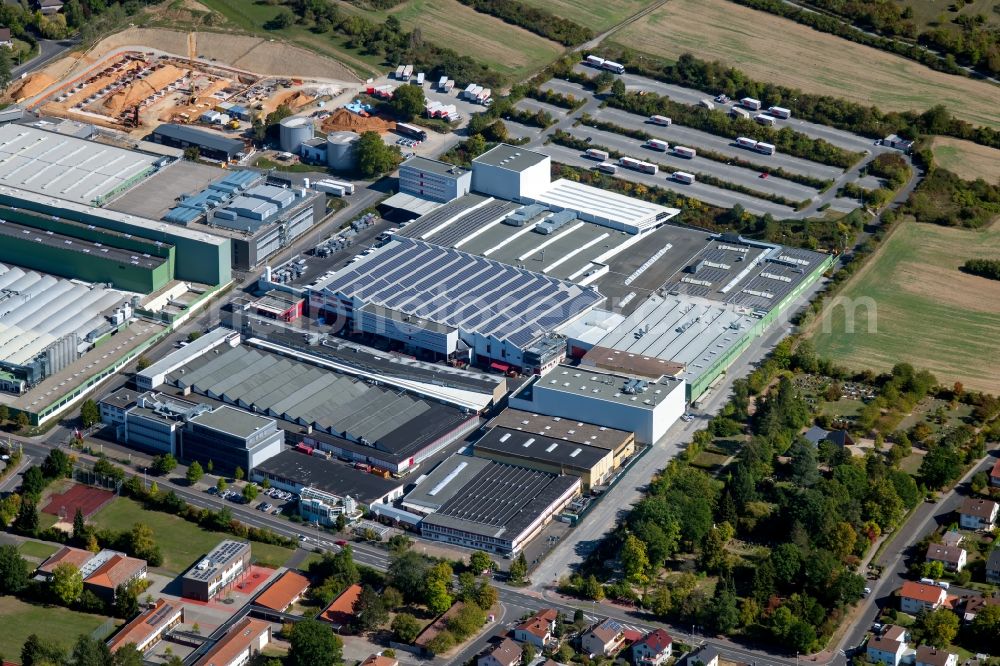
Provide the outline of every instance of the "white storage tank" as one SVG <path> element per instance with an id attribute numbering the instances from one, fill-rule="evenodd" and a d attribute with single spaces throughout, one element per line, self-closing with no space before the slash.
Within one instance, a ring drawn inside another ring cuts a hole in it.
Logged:
<path id="1" fill-rule="evenodd" d="M 327 163 L 329 167 L 340 170 L 349 170 L 354 167 L 356 158 L 355 157 L 354 145 L 360 138 L 358 134 L 350 131 L 338 131 L 328 134 L 327 139 Z"/>
<path id="2" fill-rule="evenodd" d="M 279 132 L 279 144 L 282 151 L 297 154 L 301 145 L 314 137 L 314 132 L 313 123 L 310 118 L 298 116 L 291 116 L 280 121 Z"/>

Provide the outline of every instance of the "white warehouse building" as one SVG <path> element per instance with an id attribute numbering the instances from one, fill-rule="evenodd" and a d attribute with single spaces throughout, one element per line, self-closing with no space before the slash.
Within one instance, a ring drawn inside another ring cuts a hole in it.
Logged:
<path id="1" fill-rule="evenodd" d="M 551 181 L 551 158 L 547 155 L 507 144 L 500 144 L 473 160 L 472 189 L 477 192 L 514 201 L 520 201 L 527 197 L 532 197 L 548 187 Z"/>
<path id="2" fill-rule="evenodd" d="M 535 377 L 509 398 L 509 407 L 550 416 L 579 420 L 584 414 L 587 421 L 605 427 L 634 432 L 637 442 L 649 445 L 660 439 L 685 412 L 685 382 L 666 375 L 656 379 L 637 378 L 633 375 L 603 371 L 590 367 L 560 365 L 542 377 Z"/>

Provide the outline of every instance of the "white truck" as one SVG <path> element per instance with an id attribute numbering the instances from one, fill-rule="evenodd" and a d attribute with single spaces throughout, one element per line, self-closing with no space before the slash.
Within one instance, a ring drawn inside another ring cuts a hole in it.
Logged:
<path id="1" fill-rule="evenodd" d="M 747 119 L 750 119 L 751 116 L 749 111 L 745 109 L 738 107 L 733 106 L 729 113 L 730 116 L 735 118 L 735 117 Z"/>
<path id="2" fill-rule="evenodd" d="M 739 104 L 745 108 L 755 111 L 759 111 L 762 107 L 762 103 L 758 99 L 747 97 L 745 97 L 740 100 Z"/>
<path id="3" fill-rule="evenodd" d="M 425 79 L 425 73 L 421 72 L 417 74 L 417 85 L 423 86 Z"/>
<path id="4" fill-rule="evenodd" d="M 587 65 L 598 68 L 602 68 L 605 62 L 605 59 L 594 55 L 590 55 L 586 57 L 585 61 Z"/>
<path id="5" fill-rule="evenodd" d="M 787 108 L 776 106 L 771 106 L 768 110 L 768 114 L 777 118 L 784 119 L 789 119 L 791 116 L 791 111 Z"/>
<path id="6" fill-rule="evenodd" d="M 477 86 L 471 82 L 459 96 L 465 99 L 474 99 L 474 94 L 473 92 Z"/>
<path id="7" fill-rule="evenodd" d="M 657 139 L 649 139 L 645 145 L 648 148 L 656 151 L 665 152 L 669 149 L 669 144 L 665 141 Z"/>
<path id="8" fill-rule="evenodd" d="M 602 68 L 617 74 L 625 74 L 625 69 L 624 65 L 609 60 L 605 60 L 602 65 Z"/>
<path id="9" fill-rule="evenodd" d="M 602 162 L 609 160 L 609 153 L 603 150 L 590 148 L 586 150 L 585 155 L 588 158 L 598 160 Z"/>
<path id="10" fill-rule="evenodd" d="M 770 127 L 775 125 L 776 119 L 772 116 L 765 114 L 761 113 L 754 116 L 754 120 L 759 124 Z"/>
<path id="11" fill-rule="evenodd" d="M 617 174 L 617 166 L 610 162 L 604 162 L 596 166 L 598 170 L 610 174 Z"/>
<path id="12" fill-rule="evenodd" d="M 492 92 L 490 88 L 484 88 L 480 90 L 476 96 L 476 102 L 485 106 L 491 98 Z"/>
<path id="13" fill-rule="evenodd" d="M 404 79 L 404 74 L 405 66 L 400 64 L 396 69 L 394 77 L 398 80 Z"/>
<path id="14" fill-rule="evenodd" d="M 313 188 L 321 192 L 331 193 L 340 196 L 354 194 L 355 188 L 353 183 L 331 179 L 323 179 L 313 183 Z"/>
<path id="15" fill-rule="evenodd" d="M 438 82 L 437 87 L 439 91 L 444 91 L 448 80 L 447 76 L 442 76 Z"/>
<path id="16" fill-rule="evenodd" d="M 701 99 L 698 105 L 708 110 L 714 110 L 715 106 L 711 100 L 707 99 Z"/>
<path id="17" fill-rule="evenodd" d="M 658 174 L 658 166 L 655 164 L 646 162 L 630 157 L 621 157 L 619 160 L 619 165 L 623 167 L 650 174 Z"/>
<path id="18" fill-rule="evenodd" d="M 664 126 L 671 126 L 672 122 L 671 118 L 660 115 L 653 115 L 649 117 L 649 121 L 654 124 Z"/>
<path id="19" fill-rule="evenodd" d="M 695 175 L 687 172 L 676 171 L 672 174 L 672 178 L 677 181 L 686 184 L 692 184 L 696 182 L 696 178 Z"/>
<path id="20" fill-rule="evenodd" d="M 754 150 L 755 150 L 758 144 L 756 140 L 746 137 L 739 137 L 736 139 L 736 143 L 739 147 Z"/>
<path id="21" fill-rule="evenodd" d="M 403 73 L 403 78 L 408 79 L 412 76 L 414 67 L 413 69 L 413 64 L 409 64 L 404 66 Z"/>
<path id="22" fill-rule="evenodd" d="M 695 149 L 687 147 L 681 146 L 675 146 L 673 149 L 673 153 L 678 156 L 683 158 L 692 159 L 696 157 L 697 153 Z"/>
<path id="23" fill-rule="evenodd" d="M 758 142 L 754 148 L 758 152 L 767 155 L 771 155 L 775 154 L 776 150 L 774 145 L 768 143 L 762 142 Z"/>

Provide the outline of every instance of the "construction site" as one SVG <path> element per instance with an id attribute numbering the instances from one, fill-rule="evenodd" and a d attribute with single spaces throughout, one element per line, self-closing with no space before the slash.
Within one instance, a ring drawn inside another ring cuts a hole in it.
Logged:
<path id="1" fill-rule="evenodd" d="M 29 109 L 43 115 L 60 117 L 108 128 L 143 134 L 163 123 L 202 124 L 232 133 L 247 128 L 257 115 L 265 115 L 284 104 L 297 113 L 314 104 L 319 107 L 343 91 L 333 83 L 255 74 L 199 58 L 195 36 L 191 32 L 188 39 L 188 55 L 184 57 L 148 50 L 123 50 L 110 53 L 93 63 L 84 71 L 59 80 L 44 71 L 22 80 L 10 94 L 13 100 L 26 102 Z"/>

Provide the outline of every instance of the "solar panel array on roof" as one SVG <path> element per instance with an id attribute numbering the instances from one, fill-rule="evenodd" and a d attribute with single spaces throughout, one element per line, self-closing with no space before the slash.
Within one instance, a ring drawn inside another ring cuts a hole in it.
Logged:
<path id="1" fill-rule="evenodd" d="M 558 325 L 576 317 L 604 299 L 596 288 L 581 286 L 463 252 L 407 238 L 398 238 L 332 276 L 316 289 L 347 299 L 353 299 L 397 310 L 413 316 L 502 340 L 522 348 L 549 332 Z"/>

